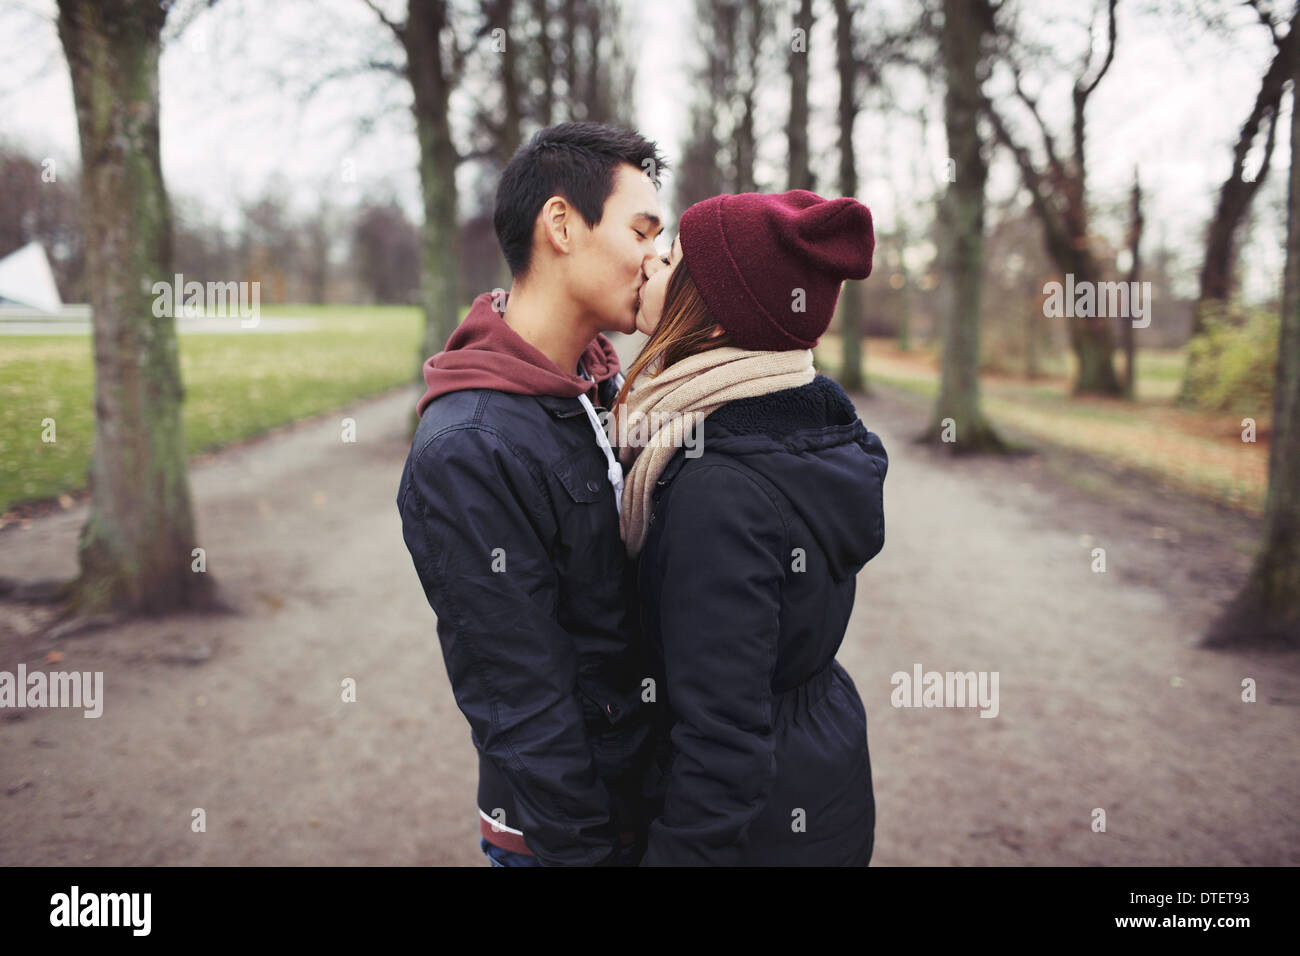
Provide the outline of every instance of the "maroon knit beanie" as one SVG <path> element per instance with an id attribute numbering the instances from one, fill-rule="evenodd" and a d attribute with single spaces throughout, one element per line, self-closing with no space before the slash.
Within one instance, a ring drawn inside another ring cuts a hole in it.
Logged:
<path id="1" fill-rule="evenodd" d="M 683 259 L 711 314 L 739 347 L 754 350 L 787 350 L 812 348 L 830 324 L 843 279 L 865 279 L 871 271 L 874 242 L 871 212 L 854 198 L 824 199 L 808 190 L 793 190 L 779 194 L 746 193 L 719 195 L 693 205 L 682 214 L 678 227 Z"/>

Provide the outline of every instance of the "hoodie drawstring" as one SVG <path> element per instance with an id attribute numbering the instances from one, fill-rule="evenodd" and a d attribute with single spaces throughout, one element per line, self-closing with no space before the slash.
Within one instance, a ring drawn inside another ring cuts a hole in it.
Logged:
<path id="1" fill-rule="evenodd" d="M 578 397 L 586 412 L 607 462 L 607 478 L 613 488 L 617 513 L 621 519 L 621 506 L 624 478 L 622 467 L 614 455 L 606 432 L 602 426 L 589 398 L 584 392 Z M 614 385 L 615 389 L 621 389 L 623 382 L 622 372 L 615 374 Z M 588 378 L 584 368 L 581 372 L 584 378 Z"/>

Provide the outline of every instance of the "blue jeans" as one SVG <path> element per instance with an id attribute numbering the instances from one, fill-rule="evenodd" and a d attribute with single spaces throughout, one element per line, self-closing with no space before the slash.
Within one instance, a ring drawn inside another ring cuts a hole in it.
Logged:
<path id="1" fill-rule="evenodd" d="M 488 842 L 485 838 L 480 837 L 480 849 L 488 856 L 491 866 L 498 867 L 518 866 L 529 867 L 538 867 L 542 865 L 536 857 L 512 852 L 501 848 Z M 637 846 L 633 845 L 624 848 L 619 855 L 619 865 L 634 866 L 639 862 L 639 854 Z"/>
<path id="2" fill-rule="evenodd" d="M 518 866 L 528 867 L 529 866 L 538 867 L 542 865 L 536 857 L 512 852 L 490 843 L 484 838 L 480 837 L 480 848 L 488 856 L 491 866 L 497 867 Z"/>

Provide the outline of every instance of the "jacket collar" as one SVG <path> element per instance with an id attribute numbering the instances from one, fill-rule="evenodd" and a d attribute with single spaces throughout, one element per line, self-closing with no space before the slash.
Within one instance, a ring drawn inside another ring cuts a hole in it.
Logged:
<path id="1" fill-rule="evenodd" d="M 807 385 L 729 402 L 705 418 L 702 427 L 702 449 L 707 450 L 712 442 L 715 447 L 730 447 L 737 451 L 762 451 L 770 441 L 785 447 L 793 440 L 801 448 L 808 450 L 856 440 L 865 433 L 851 400 L 836 382 L 823 374 L 819 374 Z M 657 482 L 657 489 L 670 483 L 687 461 L 684 451 L 679 451 L 665 468 Z"/>
<path id="2" fill-rule="evenodd" d="M 583 407 L 578 398 L 544 395 L 533 396 L 553 417 L 563 419 L 585 414 Z M 602 406 L 608 410 L 622 385 L 624 380 L 621 371 L 612 377 L 598 383 L 597 388 L 598 397 Z"/>
<path id="3" fill-rule="evenodd" d="M 586 414 L 582 404 L 577 398 L 572 398 L 544 395 L 533 396 L 555 418 L 567 418 Z"/>
<path id="4" fill-rule="evenodd" d="M 718 436 L 722 433 L 737 436 L 761 436 L 783 441 L 794 434 L 852 424 L 857 418 L 856 410 L 848 396 L 836 382 L 823 374 L 817 374 L 812 382 L 807 385 L 737 400 L 727 403 L 705 419 L 705 426 Z"/>

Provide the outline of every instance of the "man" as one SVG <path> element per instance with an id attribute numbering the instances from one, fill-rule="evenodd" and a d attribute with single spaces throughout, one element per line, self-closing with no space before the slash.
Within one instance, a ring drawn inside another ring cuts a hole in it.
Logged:
<path id="1" fill-rule="evenodd" d="M 542 130 L 517 152 L 501 175 L 493 224 L 512 276 L 510 293 L 482 293 L 442 351 L 425 362 L 426 392 L 416 408 L 421 417 L 396 498 L 408 549 L 438 623 L 438 634 L 456 702 L 468 720 L 479 756 L 478 799 L 482 848 L 497 865 L 634 865 L 645 825 L 639 773 L 652 737 L 639 698 L 647 667 L 624 592 L 627 565 L 618 527 L 622 475 L 596 410 L 609 408 L 622 381 L 617 355 L 602 331 L 634 332 L 641 285 L 662 227 L 657 199 L 658 171 L 666 167 L 654 144 L 632 132 L 599 123 L 565 123 Z"/>

